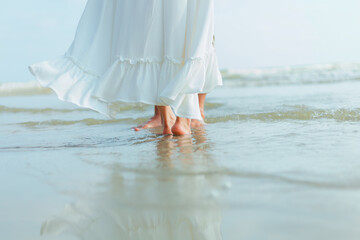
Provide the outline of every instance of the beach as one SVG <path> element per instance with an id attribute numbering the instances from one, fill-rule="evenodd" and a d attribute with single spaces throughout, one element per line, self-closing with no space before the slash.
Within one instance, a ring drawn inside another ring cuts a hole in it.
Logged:
<path id="1" fill-rule="evenodd" d="M 40 87 L 35 81 L 10 83 L 4 80 L 0 83 L 0 129 L 1 133 L 0 160 L 0 239 L 7 239 L 219 239 L 329 239 L 360 239 L 358 224 L 360 220 L 359 132 L 360 110 L 359 106 L 360 64 L 325 64 L 317 65 L 239 70 L 223 70 L 224 85 L 208 95 L 205 107 L 207 125 L 194 130 L 191 136 L 174 137 L 160 135 L 161 128 L 136 132 L 131 129 L 152 115 L 153 107 L 141 104 L 116 106 L 121 110 L 116 119 L 109 119 L 99 113 L 60 101 L 52 91 Z"/>

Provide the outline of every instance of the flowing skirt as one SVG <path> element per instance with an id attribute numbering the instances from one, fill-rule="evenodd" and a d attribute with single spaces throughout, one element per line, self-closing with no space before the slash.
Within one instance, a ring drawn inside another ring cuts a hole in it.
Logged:
<path id="1" fill-rule="evenodd" d="M 38 80 L 42 86 L 52 88 L 60 100 L 71 102 L 80 106 L 95 110 L 111 118 L 115 118 L 117 111 L 113 103 L 140 103 L 171 106 L 176 116 L 202 120 L 198 103 L 198 93 L 208 93 L 217 86 L 222 85 L 222 79 L 219 69 L 214 44 L 214 0 L 88 0 L 86 7 L 80 20 L 74 40 L 67 52 L 63 55 L 54 59 L 29 66 L 30 71 Z"/>

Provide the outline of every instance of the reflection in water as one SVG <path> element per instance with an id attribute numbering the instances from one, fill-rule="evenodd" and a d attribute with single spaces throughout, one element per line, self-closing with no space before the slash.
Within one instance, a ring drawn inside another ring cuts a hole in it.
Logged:
<path id="1" fill-rule="evenodd" d="M 164 239 L 221 239 L 220 225 L 221 221 L 220 200 L 216 197 L 221 189 L 221 176 L 209 173 L 216 171 L 216 167 L 206 150 L 209 145 L 206 139 L 206 132 L 200 128 L 192 136 L 174 137 L 167 136 L 156 139 L 156 166 L 147 167 L 139 166 L 134 169 L 127 168 L 118 163 L 112 163 L 111 166 L 107 166 L 109 173 L 108 177 L 91 195 L 87 194 L 86 198 L 77 199 L 77 203 L 66 205 L 63 215 L 47 220 L 41 228 L 41 234 L 61 234 L 66 233 L 82 239 Z"/>

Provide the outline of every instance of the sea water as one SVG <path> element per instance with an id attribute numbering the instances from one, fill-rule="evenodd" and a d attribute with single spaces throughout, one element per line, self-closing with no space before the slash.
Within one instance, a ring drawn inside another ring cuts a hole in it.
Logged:
<path id="1" fill-rule="evenodd" d="M 40 87 L 35 81 L 14 83 L 2 81 L 0 88 L 0 239 L 107 239 L 248 239 L 252 240 L 277 239 L 360 239 L 360 233 L 360 64 L 328 64 L 322 65 L 260 69 L 236 71 L 232 70 L 223 71 L 224 85 L 208 95 L 206 106 L 206 126 L 193 130 L 192 136 L 174 137 L 161 135 L 159 129 L 136 132 L 131 129 L 152 115 L 153 107 L 144 105 L 118 106 L 122 111 L 115 120 L 110 120 L 96 112 L 58 100 L 50 90 Z"/>

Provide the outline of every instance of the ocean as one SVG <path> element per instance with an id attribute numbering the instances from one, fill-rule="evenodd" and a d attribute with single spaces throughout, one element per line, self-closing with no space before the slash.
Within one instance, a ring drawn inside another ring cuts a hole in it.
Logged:
<path id="1" fill-rule="evenodd" d="M 152 115 L 153 107 L 144 105 L 117 106 L 122 112 L 111 121 L 99 113 L 58 100 L 53 92 L 38 85 L 36 81 L 22 82 L 0 82 L 0 239 L 28 240 L 47 239 L 192 239 L 301 240 L 336 239 L 356 240 L 360 238 L 360 127 L 360 64 L 339 64 L 328 64 L 242 70 L 223 70 L 224 85 L 208 95 L 205 107 L 207 125 L 194 130 L 191 136 L 174 137 L 160 135 L 160 129 L 133 131 L 132 127 L 144 122 Z"/>

